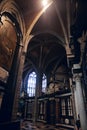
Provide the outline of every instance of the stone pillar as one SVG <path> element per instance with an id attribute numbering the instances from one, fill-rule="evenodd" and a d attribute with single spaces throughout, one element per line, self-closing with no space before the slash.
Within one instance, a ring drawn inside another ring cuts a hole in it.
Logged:
<path id="1" fill-rule="evenodd" d="M 37 107 L 38 102 L 37 99 L 40 95 L 41 97 L 42 85 L 42 74 L 40 70 L 37 74 L 36 83 L 35 96 L 35 100 L 34 109 L 34 113 L 33 122 L 35 123 L 37 120 L 38 108 L 37 110 L 38 105 Z"/>
<path id="2" fill-rule="evenodd" d="M 87 130 L 87 120 L 85 107 L 83 93 L 82 92 L 81 77 L 82 75 L 80 69 L 81 69 L 79 65 L 80 64 L 75 64 L 73 67 L 73 77 L 76 85 L 74 89 L 75 104 L 76 108 L 76 115 L 78 120 L 78 114 L 80 117 L 81 126 L 82 130 Z"/>
<path id="3" fill-rule="evenodd" d="M 25 121 L 27 117 L 26 113 L 27 115 L 27 109 L 28 105 L 27 101 L 25 101 L 25 105 L 24 116 Z"/>
<path id="4" fill-rule="evenodd" d="M 16 120 L 17 116 L 18 108 L 18 104 L 20 96 L 20 92 L 22 79 L 22 75 L 24 63 L 25 59 L 26 53 L 24 53 L 21 55 L 19 67 L 17 80 L 16 83 L 16 87 L 14 100 L 13 107 L 12 116 L 12 120 Z"/>
<path id="5" fill-rule="evenodd" d="M 42 78 L 43 76 L 42 71 L 39 71 L 38 77 L 39 75 L 38 79 L 39 78 L 38 84 L 38 88 L 39 94 L 38 96 L 41 96 L 42 94 Z"/>
<path id="6" fill-rule="evenodd" d="M 12 117 L 12 112 L 14 99 L 16 86 L 18 73 L 19 66 L 21 53 L 22 49 L 22 46 L 18 44 L 17 43 L 16 47 L 13 59 L 11 70 L 10 70 L 8 79 L 6 89 L 5 94 L 3 98 L 2 106 L 0 116 L 1 114 L 0 119 L 2 122 L 8 121 L 11 121 Z"/>
<path id="7" fill-rule="evenodd" d="M 46 103 L 47 103 L 46 99 L 44 99 L 44 121 L 46 121 Z"/>
<path id="8" fill-rule="evenodd" d="M 36 81 L 36 86 L 35 91 L 35 95 L 34 108 L 33 121 L 34 125 L 37 120 L 37 107 L 38 101 L 37 100 L 39 93 L 38 86 L 39 78 L 37 74 Z"/>
<path id="9" fill-rule="evenodd" d="M 58 98 L 55 99 L 56 105 L 56 109 L 55 107 L 56 111 L 56 123 L 55 121 L 56 125 L 57 125 L 57 124 L 61 122 L 59 122 L 60 120 L 60 107 L 59 103 L 60 99 Z"/>
<path id="10" fill-rule="evenodd" d="M 26 56 L 27 51 L 27 47 L 30 40 L 31 40 L 32 36 L 29 36 L 28 41 L 25 45 L 24 47 L 23 45 L 22 52 L 20 58 L 19 67 L 17 72 L 17 76 L 16 87 L 14 100 L 13 107 L 12 116 L 12 120 L 15 120 L 17 116 L 18 107 L 18 103 L 20 95 L 20 92 L 22 80 L 22 76 L 24 64 Z"/>
<path id="11" fill-rule="evenodd" d="M 75 123 L 77 118 L 76 107 L 75 103 L 76 99 L 75 96 L 76 98 L 75 94 L 76 95 L 74 91 L 75 91 L 75 82 L 73 82 L 72 85 L 71 89 L 72 93 L 71 100 L 72 98 L 72 103 L 73 111 L 74 121 L 74 125 Z"/>

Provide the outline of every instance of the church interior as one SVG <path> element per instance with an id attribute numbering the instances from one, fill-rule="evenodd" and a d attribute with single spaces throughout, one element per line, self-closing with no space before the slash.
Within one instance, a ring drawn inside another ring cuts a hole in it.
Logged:
<path id="1" fill-rule="evenodd" d="M 87 53 L 86 55 L 87 47 L 87 0 L 23 0 L 0 0 L 0 130 L 57 130 L 87 130 L 87 63 Z"/>

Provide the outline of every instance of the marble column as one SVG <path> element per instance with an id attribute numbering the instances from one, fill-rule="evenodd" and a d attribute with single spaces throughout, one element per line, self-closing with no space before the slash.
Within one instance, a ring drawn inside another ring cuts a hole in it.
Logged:
<path id="1" fill-rule="evenodd" d="M 77 65 L 74 65 L 73 69 L 74 69 L 73 73 L 73 77 L 75 82 L 76 87 L 75 85 L 74 94 L 75 100 L 76 112 L 77 120 L 78 118 L 78 114 L 80 117 L 80 121 L 82 130 L 87 130 L 87 119 L 86 115 L 87 117 L 86 113 L 84 101 L 83 93 L 82 92 L 81 77 L 82 75 L 80 71 L 79 72 L 80 68 L 79 64 L 75 64 Z"/>

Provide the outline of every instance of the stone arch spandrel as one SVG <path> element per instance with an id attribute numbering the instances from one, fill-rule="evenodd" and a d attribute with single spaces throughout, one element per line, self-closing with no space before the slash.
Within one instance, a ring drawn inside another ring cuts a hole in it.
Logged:
<path id="1" fill-rule="evenodd" d="M 25 24 L 23 16 L 20 9 L 17 5 L 14 0 L 8 0 L 10 1 L 6 0 L 3 0 L 0 4 L 0 11 L 1 15 L 3 12 L 7 12 L 11 14 L 12 14 L 13 17 L 15 17 L 19 24 L 20 25 L 21 31 L 23 35 L 23 39 L 24 39 L 26 30 L 25 28 Z M 22 44 L 24 43 L 23 41 Z"/>

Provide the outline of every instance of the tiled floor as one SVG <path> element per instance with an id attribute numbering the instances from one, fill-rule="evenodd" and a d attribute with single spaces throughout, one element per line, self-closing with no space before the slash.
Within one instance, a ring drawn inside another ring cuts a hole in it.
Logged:
<path id="1" fill-rule="evenodd" d="M 28 121 L 24 121 L 23 123 L 22 121 L 21 130 L 66 130 L 68 129 L 60 128 L 56 128 L 55 126 L 43 124 L 44 123 L 36 123 L 34 124 Z"/>

